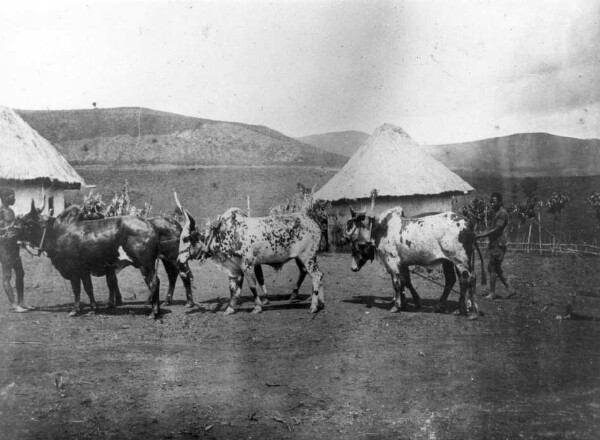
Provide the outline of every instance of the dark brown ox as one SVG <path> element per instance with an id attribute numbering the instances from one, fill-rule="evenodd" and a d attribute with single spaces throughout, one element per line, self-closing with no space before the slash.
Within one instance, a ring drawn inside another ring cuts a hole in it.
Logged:
<path id="1" fill-rule="evenodd" d="M 164 305 L 170 305 L 173 299 L 173 295 L 178 275 L 179 275 L 184 285 L 186 296 L 186 307 L 193 307 L 194 305 L 191 283 L 192 277 L 192 273 L 187 263 L 179 267 L 177 260 L 179 252 L 179 243 L 182 230 L 182 226 L 177 221 L 164 217 L 155 217 L 146 220 L 152 225 L 159 235 L 159 257 L 161 260 L 168 277 L 169 285 Z"/>
<path id="2" fill-rule="evenodd" d="M 160 234 L 150 222 L 137 217 L 113 217 L 96 220 L 82 220 L 80 208 L 76 206 L 68 207 L 56 217 L 41 216 L 33 201 L 30 212 L 17 220 L 15 225 L 20 231 L 20 238 L 46 252 L 52 263 L 62 276 L 71 282 L 74 295 L 74 307 L 69 316 L 74 316 L 80 313 L 80 295 L 82 283 L 89 298 L 92 312 L 97 311 L 97 305 L 94 297 L 91 276 L 106 276 L 109 292 L 109 304 L 115 304 L 115 293 L 118 289 L 116 272 L 130 264 L 140 270 L 150 292 L 149 298 L 152 306 L 150 317 L 157 318 L 160 312 L 159 301 L 159 281 L 156 270 L 156 262 L 159 257 L 160 247 Z"/>
<path id="3" fill-rule="evenodd" d="M 345 234 L 350 240 L 352 245 L 352 271 L 356 272 L 367 262 L 377 257 L 391 276 L 394 289 L 394 302 L 391 312 L 397 312 L 407 306 L 403 287 L 408 287 L 412 295 L 416 308 L 420 308 L 421 300 L 411 282 L 409 268 L 414 265 L 428 267 L 442 264 L 445 280 L 444 290 L 439 300 L 438 312 L 446 311 L 446 301 L 458 276 L 460 287 L 459 310 L 461 314 L 467 315 L 470 309 L 470 318 L 475 318 L 478 310 L 474 295 L 476 283 L 475 275 L 473 269 L 475 248 L 479 253 L 482 266 L 483 262 L 471 223 L 462 217 L 450 212 L 428 215 L 411 218 L 404 218 L 402 207 L 388 209 L 377 217 L 367 217 L 364 212 L 357 213 L 351 210 L 352 217 L 348 222 Z M 466 298 L 467 293 L 472 307 L 467 307 Z M 482 281 L 485 285 L 485 274 L 482 270 Z"/>
<path id="4" fill-rule="evenodd" d="M 243 280 L 246 276 L 255 301 L 254 313 L 261 313 L 263 304 L 256 288 L 257 278 L 254 270 L 264 264 L 280 269 L 287 261 L 295 260 L 300 272 L 292 298 L 296 295 L 306 275 L 310 273 L 313 284 L 313 291 L 310 312 L 315 313 L 324 308 L 324 297 L 322 283 L 322 274 L 317 267 L 316 256 L 321 237 L 320 227 L 306 215 L 298 213 L 256 218 L 247 217 L 242 210 L 235 208 L 229 209 L 215 221 L 206 234 L 200 233 L 192 216 L 175 199 L 186 218 L 179 246 L 179 262 L 184 263 L 191 259 L 203 260 L 210 257 L 217 266 L 229 275 L 230 301 L 224 315 L 235 313 L 240 298 Z"/>
<path id="5" fill-rule="evenodd" d="M 186 293 L 186 307 L 190 308 L 194 306 L 192 289 L 191 285 L 192 273 L 187 263 L 179 269 L 177 261 L 179 241 L 182 229 L 181 225 L 177 221 L 162 216 L 146 219 L 152 225 L 160 236 L 159 255 L 168 277 L 169 284 L 166 298 L 163 304 L 168 305 L 172 304 L 173 295 L 178 275 L 181 277 Z M 114 289 L 114 304 L 109 300 L 108 304 L 109 308 L 122 304 L 122 296 L 116 279 L 107 280 L 107 284 Z M 88 220 L 96 220 L 106 218 L 105 214 L 98 212 L 87 214 L 82 210 L 79 219 Z"/>

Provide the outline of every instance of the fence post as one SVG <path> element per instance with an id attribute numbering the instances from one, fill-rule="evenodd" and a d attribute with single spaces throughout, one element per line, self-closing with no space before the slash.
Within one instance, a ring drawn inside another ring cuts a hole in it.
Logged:
<path id="1" fill-rule="evenodd" d="M 541 221 L 541 213 L 538 209 L 538 226 L 539 242 L 539 246 L 540 256 L 542 253 L 542 240 Z"/>

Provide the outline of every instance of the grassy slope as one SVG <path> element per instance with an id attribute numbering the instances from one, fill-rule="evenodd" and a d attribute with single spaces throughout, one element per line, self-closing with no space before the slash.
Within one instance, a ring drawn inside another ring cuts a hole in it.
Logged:
<path id="1" fill-rule="evenodd" d="M 326 152 L 288 137 L 281 133 L 263 126 L 209 120 L 138 108 L 45 111 L 17 111 L 27 122 L 43 136 L 55 144 L 66 158 L 73 164 L 156 163 L 214 165 L 292 165 L 341 166 L 347 158 Z"/>

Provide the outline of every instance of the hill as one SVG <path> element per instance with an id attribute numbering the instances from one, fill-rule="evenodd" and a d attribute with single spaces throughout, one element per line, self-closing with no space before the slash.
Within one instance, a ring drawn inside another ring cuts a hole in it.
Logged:
<path id="1" fill-rule="evenodd" d="M 21 117 L 44 137 L 54 144 L 72 165 L 103 164 L 170 164 L 203 165 L 294 165 L 338 167 L 344 164 L 347 158 L 308 145 L 267 127 L 254 125 L 197 118 L 137 107 L 127 108 L 46 111 L 16 110 Z"/>
<path id="2" fill-rule="evenodd" d="M 353 155 L 354 153 L 369 136 L 368 134 L 358 131 L 346 131 L 342 132 L 336 132 L 312 135 L 301 137 L 296 139 L 302 142 L 319 148 L 325 151 L 349 157 Z"/>
<path id="3" fill-rule="evenodd" d="M 461 176 L 494 175 L 505 177 L 546 176 L 587 176 L 600 175 L 600 139 L 580 139 L 558 136 L 545 133 L 523 133 L 471 142 L 443 145 L 423 146 L 431 155 Z"/>
<path id="4" fill-rule="evenodd" d="M 535 176 L 591 176 L 600 175 L 600 139 L 579 139 L 543 133 L 524 133 L 463 143 L 422 146 L 426 151 L 464 179 L 474 176 L 518 177 Z M 349 132 L 329 133 L 303 137 L 299 140 L 331 152 L 351 156 L 368 136 L 364 133 L 353 131 Z"/>

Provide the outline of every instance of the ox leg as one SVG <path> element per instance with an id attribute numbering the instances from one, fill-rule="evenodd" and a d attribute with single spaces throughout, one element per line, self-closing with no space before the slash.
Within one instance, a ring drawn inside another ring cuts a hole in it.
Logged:
<path id="1" fill-rule="evenodd" d="M 421 300 L 416 290 L 413 286 L 411 280 L 410 274 L 409 267 L 402 266 L 400 269 L 402 277 L 404 284 L 409 290 L 413 299 L 413 302 L 416 310 L 421 308 Z"/>
<path id="2" fill-rule="evenodd" d="M 85 290 L 88 296 L 90 303 L 90 314 L 94 314 L 97 312 L 98 308 L 94 295 L 93 290 L 93 285 L 91 277 L 91 274 L 87 273 L 89 274 L 84 274 L 81 278 L 82 283 Z"/>
<path id="3" fill-rule="evenodd" d="M 112 309 L 116 307 L 116 305 L 122 305 L 122 299 L 119 288 L 116 273 L 113 271 L 107 271 L 106 276 L 106 280 L 107 286 L 109 290 L 109 298 L 107 306 L 108 309 Z"/>
<path id="4" fill-rule="evenodd" d="M 157 275 L 156 266 L 152 264 L 148 266 L 142 266 L 140 270 L 143 276 L 149 290 L 150 296 L 149 296 L 152 307 L 151 313 L 148 316 L 149 319 L 157 319 L 160 314 L 160 302 L 159 297 L 160 281 Z"/>
<path id="5" fill-rule="evenodd" d="M 69 315 L 71 317 L 77 316 L 80 312 L 80 301 L 81 285 L 81 281 L 80 277 L 74 277 L 70 279 L 70 280 L 74 296 L 74 306 Z"/>
<path id="6" fill-rule="evenodd" d="M 448 260 L 444 260 L 442 263 L 443 270 L 445 278 L 445 284 L 443 292 L 439 300 L 438 305 L 436 311 L 438 313 L 444 313 L 447 309 L 447 299 L 453 287 L 456 282 L 456 277 L 454 264 Z"/>
<path id="7" fill-rule="evenodd" d="M 263 295 L 261 299 L 263 305 L 265 305 L 269 304 L 269 301 L 267 297 L 267 291 L 264 279 L 264 276 L 261 265 L 257 265 L 255 266 L 254 267 L 254 274 L 259 285 L 262 291 Z"/>
<path id="8" fill-rule="evenodd" d="M 192 277 L 192 273 L 189 267 L 188 263 L 185 264 L 187 270 L 183 273 L 179 274 L 183 282 L 186 294 L 186 302 L 185 307 L 189 308 L 194 307 L 195 304 L 193 299 L 192 284 L 191 286 Z M 174 270 L 177 270 L 176 266 Z"/>
<path id="9" fill-rule="evenodd" d="M 168 261 L 163 259 L 162 262 L 168 278 L 168 289 L 165 301 L 164 300 L 163 305 L 171 305 L 175 286 L 178 274 L 177 267 L 174 274 L 171 266 Z"/>
<path id="10" fill-rule="evenodd" d="M 302 262 L 298 259 L 296 257 L 296 260 L 295 260 L 299 270 L 299 274 L 296 285 L 290 297 L 290 301 L 295 301 L 299 300 L 299 291 L 302 284 L 308 272 L 306 268 Z"/>
<path id="11" fill-rule="evenodd" d="M 306 267 L 307 272 L 311 275 L 312 280 L 313 284 L 313 292 L 311 301 L 311 305 L 309 311 L 311 313 L 316 313 L 320 310 L 324 308 L 324 295 L 322 282 L 323 274 L 319 269 L 315 258 L 313 257 L 308 263 Z"/>
<path id="12" fill-rule="evenodd" d="M 224 317 L 235 313 L 237 308 L 238 303 L 241 301 L 241 291 L 243 283 L 243 276 L 230 276 L 229 279 L 230 301 L 229 304 L 224 313 Z"/>
<path id="13" fill-rule="evenodd" d="M 457 267 L 457 273 L 459 277 L 460 289 L 459 312 L 460 314 L 468 316 L 469 320 L 477 319 L 480 311 L 475 299 L 476 281 L 476 276 L 468 271 L 460 271 Z"/>
<path id="14" fill-rule="evenodd" d="M 248 280 L 248 285 L 253 295 L 255 303 L 255 306 L 252 312 L 253 314 L 257 314 L 262 312 L 263 304 L 257 290 L 257 280 L 255 274 L 252 267 L 247 266 L 244 269 L 246 276 Z"/>
<path id="15" fill-rule="evenodd" d="M 393 305 L 389 312 L 398 313 L 403 307 L 403 301 L 405 304 L 406 300 L 403 290 L 404 290 L 404 285 L 399 277 L 395 275 L 391 275 L 392 282 L 394 290 Z"/>

